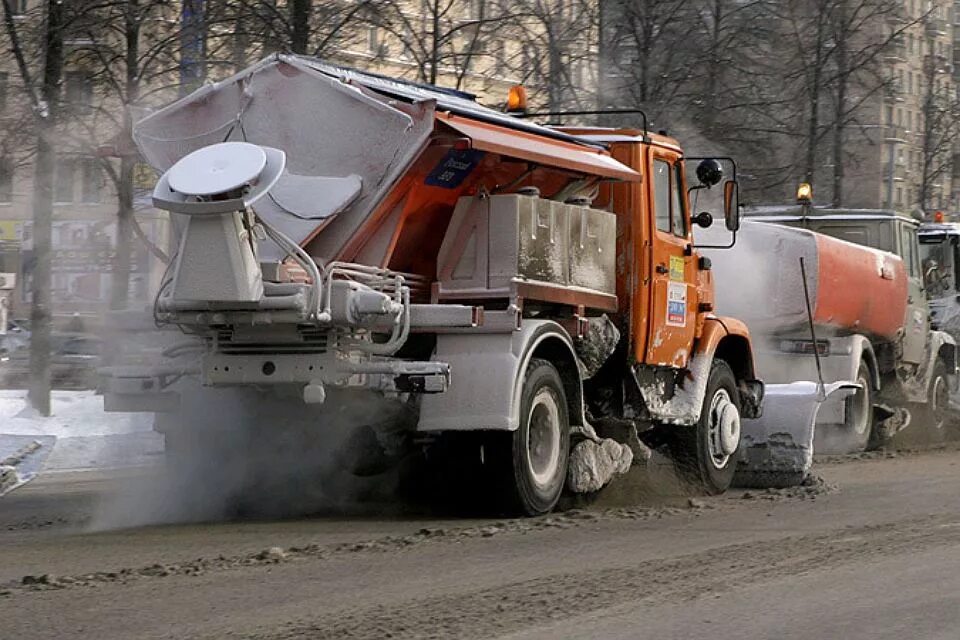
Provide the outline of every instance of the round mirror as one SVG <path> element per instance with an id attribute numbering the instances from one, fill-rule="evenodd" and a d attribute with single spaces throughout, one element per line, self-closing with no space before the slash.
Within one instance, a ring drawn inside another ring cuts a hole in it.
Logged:
<path id="1" fill-rule="evenodd" d="M 706 159 L 701 161 L 697 167 L 696 172 L 697 177 L 701 184 L 709 188 L 719 183 L 723 177 L 723 168 L 719 161 L 712 159 Z"/>

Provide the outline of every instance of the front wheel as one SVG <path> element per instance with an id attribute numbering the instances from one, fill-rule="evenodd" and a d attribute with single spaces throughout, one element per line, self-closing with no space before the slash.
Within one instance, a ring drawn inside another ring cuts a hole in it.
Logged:
<path id="1" fill-rule="evenodd" d="M 736 468 L 741 439 L 740 400 L 735 377 L 728 364 L 721 360 L 714 360 L 709 376 L 699 420 L 695 425 L 678 428 L 679 432 L 672 442 L 671 447 L 678 472 L 683 479 L 698 491 L 711 495 L 721 494 L 730 487 Z"/>
<path id="2" fill-rule="evenodd" d="M 566 478 L 570 444 L 569 417 L 565 392 L 560 374 L 551 362 L 534 358 L 528 366 L 524 379 L 521 401 L 520 426 L 508 439 L 499 440 L 492 453 L 496 459 L 492 461 L 495 467 L 505 506 L 510 511 L 532 516 L 550 512 L 559 500 Z"/>

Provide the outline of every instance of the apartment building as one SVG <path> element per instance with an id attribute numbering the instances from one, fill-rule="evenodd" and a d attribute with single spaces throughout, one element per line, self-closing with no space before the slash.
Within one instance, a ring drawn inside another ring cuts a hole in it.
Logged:
<path id="1" fill-rule="evenodd" d="M 890 29 L 898 34 L 884 54 L 884 68 L 890 82 L 883 96 L 878 116 L 884 131 L 882 151 L 872 159 L 864 158 L 870 170 L 867 176 L 870 183 L 879 183 L 874 190 L 864 189 L 861 200 L 853 205 L 885 207 L 930 214 L 935 210 L 955 211 L 959 204 L 953 178 L 953 152 L 956 125 L 951 114 L 957 106 L 958 71 L 954 67 L 954 27 L 956 8 L 952 0 L 905 0 L 902 15 L 890 18 Z"/>

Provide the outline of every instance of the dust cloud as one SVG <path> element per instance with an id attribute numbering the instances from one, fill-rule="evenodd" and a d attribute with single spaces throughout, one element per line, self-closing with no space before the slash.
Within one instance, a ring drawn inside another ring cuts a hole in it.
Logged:
<path id="1" fill-rule="evenodd" d="M 404 408 L 366 394 L 342 399 L 322 407 L 304 405 L 299 397 L 271 393 L 255 388 L 231 389 L 200 388 L 194 380 L 194 386 L 182 386 L 182 410 L 176 414 L 158 414 L 156 428 L 166 435 L 165 465 L 155 473 L 131 481 L 121 492 L 102 503 L 90 526 L 93 531 L 159 524 L 246 519 L 274 519 L 326 514 L 389 513 L 396 510 L 406 461 L 399 453 L 395 458 L 384 452 L 381 439 L 389 444 L 390 435 L 369 426 L 389 422 L 402 423 Z"/>

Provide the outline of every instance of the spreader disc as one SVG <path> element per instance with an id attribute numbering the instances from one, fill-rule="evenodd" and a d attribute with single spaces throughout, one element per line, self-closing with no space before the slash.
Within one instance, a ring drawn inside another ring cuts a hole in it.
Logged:
<path id="1" fill-rule="evenodd" d="M 226 142 L 202 148 L 184 157 L 168 171 L 170 189 L 185 195 L 196 196 L 209 196 L 231 192 L 255 181 L 263 171 L 267 162 L 267 155 L 260 146 L 244 142 Z"/>

